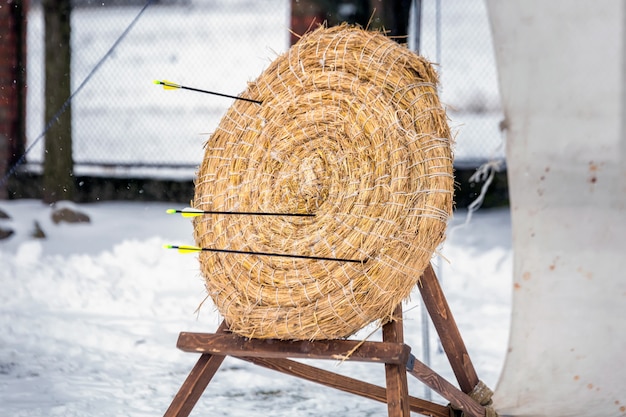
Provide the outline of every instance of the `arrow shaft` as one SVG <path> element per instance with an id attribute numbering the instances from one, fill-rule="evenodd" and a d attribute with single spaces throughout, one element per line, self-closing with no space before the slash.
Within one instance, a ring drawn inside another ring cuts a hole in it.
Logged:
<path id="1" fill-rule="evenodd" d="M 368 260 L 357 260 L 340 258 L 322 257 L 302 255 L 282 254 L 278 253 L 260 252 L 246 251 L 226 249 L 204 248 L 193 246 L 188 246 L 184 245 L 180 246 L 174 245 L 165 245 L 165 249 L 178 249 L 181 253 L 192 252 L 198 252 L 203 251 L 219 253 L 241 254 L 265 256 L 271 256 L 293 258 L 304 259 L 319 260 L 336 261 L 358 263 L 366 263 Z"/>
<path id="2" fill-rule="evenodd" d="M 341 258 L 321 257 L 302 255 L 282 254 L 276 253 L 260 252 L 244 251 L 224 249 L 206 248 L 201 248 L 202 251 L 216 252 L 221 253 L 246 254 L 254 255 L 267 256 L 271 256 L 293 258 L 320 260 L 337 261 L 357 263 L 364 263 L 368 260 L 363 261 L 359 260 L 347 259 Z"/>
<path id="3" fill-rule="evenodd" d="M 305 214 L 297 213 L 280 213 L 258 212 L 246 212 L 224 211 L 217 211 L 195 210 L 175 210 L 176 213 L 192 215 L 212 214 L 233 215 L 246 215 L 269 216 L 281 216 L 304 217 L 314 217 L 316 214 L 303 213 Z"/>
<path id="4" fill-rule="evenodd" d="M 205 93 L 218 96 L 240 100 L 251 102 L 259 104 L 262 104 L 262 101 L 247 98 L 221 93 L 205 90 L 184 86 L 181 85 L 180 88 L 183 89 L 192 91 Z"/>

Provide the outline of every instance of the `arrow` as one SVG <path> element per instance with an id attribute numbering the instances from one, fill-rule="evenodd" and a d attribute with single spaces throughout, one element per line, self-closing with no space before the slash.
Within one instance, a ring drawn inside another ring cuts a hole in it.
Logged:
<path id="1" fill-rule="evenodd" d="M 190 253 L 205 251 L 221 253 L 242 254 L 283 257 L 307 259 L 318 260 L 336 261 L 345 262 L 360 263 L 364 264 L 368 260 L 358 260 L 324 257 L 320 257 L 301 255 L 284 254 L 261 252 L 242 251 L 225 249 L 203 248 L 195 246 L 185 245 L 164 245 L 164 249 L 177 249 L 181 253 L 185 254 Z"/>
<path id="2" fill-rule="evenodd" d="M 158 85 L 162 85 L 165 90 L 183 89 L 193 91 L 205 93 L 218 96 L 251 102 L 259 104 L 262 104 L 262 101 L 246 98 L 225 94 L 216 92 L 189 87 L 177 84 L 169 81 L 163 80 L 155 80 L 154 83 Z"/>
<path id="3" fill-rule="evenodd" d="M 182 217 L 195 217 L 203 215 L 211 214 L 234 215 L 247 215 L 270 216 L 287 216 L 310 217 L 314 217 L 316 214 L 284 213 L 256 212 L 246 212 L 224 211 L 211 211 L 201 210 L 193 208 L 188 207 L 181 210 L 175 209 L 167 209 L 166 212 L 168 214 L 181 214 Z"/>

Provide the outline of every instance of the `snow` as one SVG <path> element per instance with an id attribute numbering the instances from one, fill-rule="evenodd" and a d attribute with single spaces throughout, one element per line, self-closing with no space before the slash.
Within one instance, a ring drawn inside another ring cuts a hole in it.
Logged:
<path id="1" fill-rule="evenodd" d="M 0 220 L 0 227 L 12 228 L 16 234 L 0 244 L 0 416 L 156 416 L 164 413 L 198 356 L 177 350 L 175 344 L 179 331 L 213 332 L 221 320 L 209 299 L 196 311 L 206 296 L 196 257 L 162 249 L 163 243 L 192 244 L 192 227 L 189 220 L 165 214 L 165 209 L 176 207 L 166 203 L 104 202 L 85 204 L 60 203 L 87 213 L 92 222 L 79 224 L 53 223 L 50 217 L 53 208 L 34 200 L 0 201 L 0 209 L 12 217 Z M 495 209 L 476 212 L 469 224 L 461 227 L 467 212 L 457 211 L 449 229 L 449 235 L 435 264 L 445 293 L 480 378 L 494 389 L 505 357 L 509 328 L 512 263 L 509 209 Z M 385 405 L 268 370 L 228 357 L 193 411 L 192 415 L 240 416 L 303 416 L 386 415 Z M 384 366 L 352 362 L 314 361 L 314 365 L 373 383 L 384 384 Z M 421 358 L 420 297 L 416 291 L 405 306 L 405 337 L 417 358 Z M 432 367 L 450 381 L 455 380 L 434 334 L 431 330 Z M 409 375 L 410 394 L 423 397 L 425 388 Z M 45 240 L 30 237 L 36 220 L 46 235 Z M 357 339 L 367 337 L 372 329 L 366 328 L 353 337 Z"/>
<path id="2" fill-rule="evenodd" d="M 89 214 L 90 224 L 54 224 L 50 216 L 53 208 L 34 200 L 0 201 L 0 209 L 12 217 L 0 220 L 0 227 L 11 227 L 16 234 L 0 243 L 0 416 L 162 416 L 198 356 L 177 350 L 175 346 L 179 331 L 214 332 L 221 319 L 206 296 L 196 257 L 162 249 L 163 244 L 192 244 L 192 227 L 189 220 L 164 214 L 173 204 L 128 202 L 61 203 Z M 252 2 L 228 3 L 222 0 L 176 8 L 152 7 L 74 102 L 76 160 L 195 165 L 202 156 L 202 144 L 230 103 L 197 95 L 161 91 L 151 80 L 163 78 L 198 87 L 236 94 L 287 46 L 288 9 L 285 0 L 269 0 L 261 10 L 248 7 Z M 442 285 L 480 378 L 494 389 L 507 350 L 512 274 L 511 228 L 508 208 L 477 212 L 469 225 L 461 227 L 467 212 L 457 210 L 441 255 L 434 260 Z M 444 13 L 443 57 L 435 51 L 433 2 L 424 2 L 423 54 L 440 63 L 443 101 L 450 105 L 453 128 L 458 129 L 456 159 L 481 159 L 501 156 L 497 89 L 489 33 L 474 37 L 488 29 L 484 7 L 473 8 L 470 20 L 458 1 Z M 191 415 L 226 416 L 288 416 L 387 415 L 385 405 L 227 358 Z M 136 14 L 137 8 L 77 9 L 73 15 L 74 83 L 80 83 Z M 36 6 L 29 11 L 29 59 L 28 136 L 30 145 L 43 129 L 42 14 Z M 314 361 L 314 365 L 383 386 L 384 366 L 352 362 Z M 422 357 L 420 299 L 417 290 L 405 306 L 405 338 L 418 358 Z M 450 381 L 455 379 L 431 329 L 432 367 Z M 171 167 L 157 170 L 160 177 L 191 177 L 196 168 L 179 171 Z M 409 376 L 411 395 L 424 396 L 424 386 Z M 43 150 L 40 143 L 29 156 L 30 163 L 40 161 Z M 31 237 L 36 221 L 46 235 L 45 240 Z M 118 175 L 134 174 L 138 168 L 115 168 Z M 366 328 L 353 337 L 360 340 L 370 335 L 373 328 Z M 468 67 L 474 78 L 468 83 Z"/>

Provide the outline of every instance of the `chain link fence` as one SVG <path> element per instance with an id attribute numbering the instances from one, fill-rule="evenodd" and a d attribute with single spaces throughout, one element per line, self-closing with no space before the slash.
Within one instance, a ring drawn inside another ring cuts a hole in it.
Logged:
<path id="1" fill-rule="evenodd" d="M 433 62 L 438 63 L 438 70 L 440 74 L 441 100 L 446 105 L 451 126 L 456 133 L 455 165 L 475 168 L 487 161 L 504 159 L 504 145 L 499 123 L 503 120 L 498 87 L 495 59 L 487 11 L 483 0 L 422 0 L 421 47 L 419 52 Z"/>
<path id="2" fill-rule="evenodd" d="M 159 78 L 188 86 L 236 95 L 243 91 L 277 55 L 289 49 L 290 0 L 170 0 L 151 5 L 124 39 L 72 101 L 74 160 L 78 174 L 141 175 L 192 178 L 203 156 L 203 145 L 233 100 L 184 90 L 165 91 L 152 82 Z M 421 54 L 440 65 L 442 101 L 448 106 L 452 126 L 457 133 L 456 164 L 475 165 L 489 159 L 503 157 L 498 126 L 501 119 L 494 61 L 486 10 L 482 0 L 422 0 L 421 27 Z M 72 17 L 72 83 L 75 89 L 89 74 L 141 10 L 142 4 L 96 2 L 76 3 Z M 32 2 L 28 17 L 28 71 L 27 134 L 28 142 L 39 136 L 47 122 L 43 120 L 44 67 L 43 62 L 43 13 L 37 2 Z M 29 165 L 43 162 L 44 143 L 38 143 L 28 155 Z"/>

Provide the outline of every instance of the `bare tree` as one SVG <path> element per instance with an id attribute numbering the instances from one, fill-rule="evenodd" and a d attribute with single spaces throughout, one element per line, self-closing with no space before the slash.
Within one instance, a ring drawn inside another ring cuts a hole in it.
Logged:
<path id="1" fill-rule="evenodd" d="M 75 181 L 73 173 L 72 142 L 71 113 L 71 105 L 68 104 L 62 113 L 58 115 L 71 93 L 71 0 L 42 0 L 45 25 L 45 121 L 51 120 L 57 116 L 59 120 L 55 121 L 46 134 L 43 176 L 43 200 L 48 203 L 60 200 L 73 200 L 75 191 Z"/>

